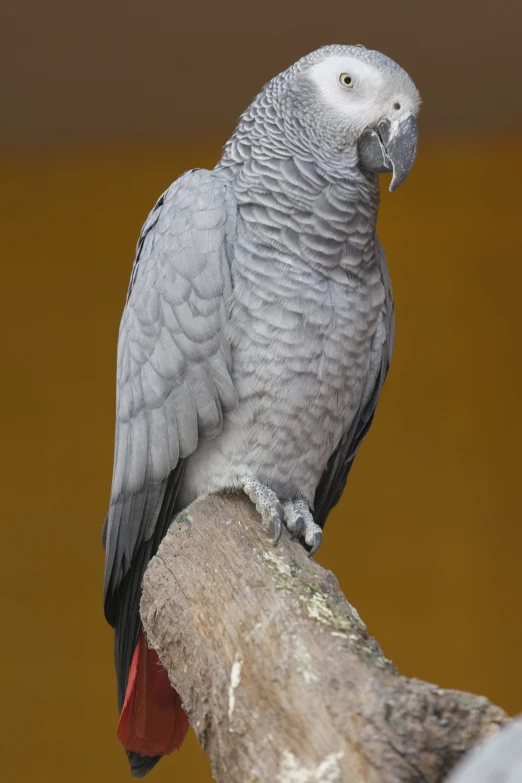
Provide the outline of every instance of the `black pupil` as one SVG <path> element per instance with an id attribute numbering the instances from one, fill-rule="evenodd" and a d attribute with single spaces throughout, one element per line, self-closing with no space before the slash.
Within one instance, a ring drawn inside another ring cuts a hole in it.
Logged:
<path id="1" fill-rule="evenodd" d="M 352 81 L 352 80 L 350 76 L 344 76 L 343 79 L 345 85 L 350 85 Z"/>

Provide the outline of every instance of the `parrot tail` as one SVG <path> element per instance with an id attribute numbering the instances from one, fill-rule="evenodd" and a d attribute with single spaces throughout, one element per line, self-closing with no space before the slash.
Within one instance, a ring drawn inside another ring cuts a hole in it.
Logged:
<path id="1" fill-rule="evenodd" d="M 154 649 L 149 648 L 142 628 L 140 628 L 137 644 L 132 659 L 124 702 L 117 730 L 117 737 L 129 753 L 133 776 L 142 777 L 156 762 L 162 756 L 170 753 L 181 746 L 189 727 L 188 719 L 182 707 L 180 697 L 170 684 L 167 673 Z"/>

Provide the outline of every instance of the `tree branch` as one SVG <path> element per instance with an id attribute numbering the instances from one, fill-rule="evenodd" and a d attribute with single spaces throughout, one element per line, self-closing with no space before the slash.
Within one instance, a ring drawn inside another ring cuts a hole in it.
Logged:
<path id="1" fill-rule="evenodd" d="M 505 713 L 482 697 L 438 687 L 401 676 L 367 632 L 356 610 L 346 601 L 333 574 L 307 558 L 304 549 L 284 533 L 279 546 L 273 547 L 254 507 L 243 495 L 211 496 L 197 501 L 177 516 L 144 577 L 141 615 L 147 637 L 158 653 L 181 699 L 201 744 L 211 759 L 215 780 L 230 783 L 252 783 L 263 781 L 290 783 L 440 783 L 463 754 L 478 741 L 497 731 L 508 719 Z"/>

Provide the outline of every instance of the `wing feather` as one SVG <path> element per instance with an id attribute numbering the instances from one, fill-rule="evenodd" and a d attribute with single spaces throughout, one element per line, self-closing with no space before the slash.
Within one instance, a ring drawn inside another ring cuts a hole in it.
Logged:
<path id="1" fill-rule="evenodd" d="M 160 198 L 146 222 L 140 235 L 118 342 L 116 441 L 111 503 L 106 524 L 105 605 L 107 619 L 113 624 L 121 617 L 120 604 L 137 613 L 138 603 L 124 593 L 131 584 L 134 598 L 153 548 L 152 542 L 167 531 L 157 531 L 158 519 L 165 526 L 168 509 L 177 490 L 168 477 L 176 471 L 178 487 L 180 461 L 196 449 L 199 437 L 215 437 L 223 426 L 223 412 L 237 406 L 237 396 L 230 376 L 231 354 L 225 334 L 231 290 L 230 267 L 227 251 L 233 241 L 236 211 L 225 181 L 212 172 L 196 170 L 183 175 Z"/>

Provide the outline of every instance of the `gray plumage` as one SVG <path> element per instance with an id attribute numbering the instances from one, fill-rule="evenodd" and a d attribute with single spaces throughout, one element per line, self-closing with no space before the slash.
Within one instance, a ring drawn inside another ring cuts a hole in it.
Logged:
<path id="1" fill-rule="evenodd" d="M 200 495 L 242 487 L 264 507 L 260 487 L 275 494 L 266 504 L 274 521 L 283 502 L 290 529 L 296 529 L 292 502 L 304 501 L 308 545 L 340 496 L 358 446 L 369 428 L 390 361 L 393 343 L 393 303 L 385 256 L 375 233 L 379 198 L 378 172 L 394 169 L 394 188 L 406 176 L 415 156 L 416 140 L 410 134 L 419 103 L 417 91 L 406 73 L 384 55 L 358 47 L 334 46 L 312 53 L 270 82 L 244 114 L 214 171 L 194 170 L 183 175 L 160 198 L 142 230 L 120 331 L 118 350 L 116 444 L 111 501 L 106 527 L 105 611 L 115 629 L 120 708 L 139 623 L 138 608 L 142 575 L 176 511 Z M 135 774 L 144 774 L 155 762 L 130 754 Z M 353 91 L 340 89 L 338 69 L 350 71 Z"/>

